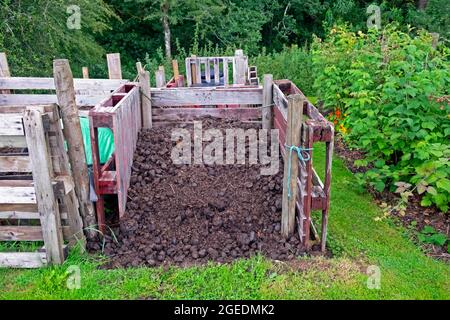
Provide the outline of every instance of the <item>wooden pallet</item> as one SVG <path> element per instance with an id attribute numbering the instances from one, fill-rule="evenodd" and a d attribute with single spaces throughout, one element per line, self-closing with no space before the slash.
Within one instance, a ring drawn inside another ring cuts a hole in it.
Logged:
<path id="1" fill-rule="evenodd" d="M 120 87 L 110 96 L 89 112 L 94 179 L 95 190 L 99 198 L 96 204 L 98 225 L 101 231 L 105 231 L 104 195 L 111 194 L 118 194 L 119 216 L 122 217 L 125 212 L 129 183 L 130 185 L 131 168 L 139 132 L 142 127 L 141 98 L 139 87 L 135 84 L 128 84 Z M 115 152 L 105 165 L 100 163 L 98 144 L 98 129 L 102 127 L 110 128 L 113 131 Z"/>
<path id="2" fill-rule="evenodd" d="M 80 241 L 83 246 L 85 241 L 82 229 L 82 222 L 78 210 L 78 201 L 74 191 L 74 185 L 66 152 L 64 146 L 64 138 L 61 126 L 58 107 L 55 105 L 26 107 L 20 106 L 0 108 L 0 137 L 13 137 L 13 141 L 19 141 L 23 149 L 4 149 L 16 147 L 4 139 L 0 140 L 0 170 L 1 174 L 0 179 L 0 241 L 33 241 L 44 242 L 44 248 L 36 252 L 0 252 L 0 267 L 30 268 L 43 266 L 47 264 L 61 264 L 64 260 L 64 240 L 72 245 Z"/>
<path id="3" fill-rule="evenodd" d="M 297 202 L 298 216 L 298 230 L 301 238 L 306 247 L 312 246 L 310 230 L 313 229 L 311 222 L 311 212 L 315 210 L 322 210 L 322 231 L 320 237 L 321 249 L 325 250 L 330 200 L 331 173 L 333 149 L 334 145 L 334 126 L 322 116 L 315 106 L 306 100 L 303 107 L 303 114 L 307 119 L 302 123 L 301 130 L 301 146 L 309 149 L 313 148 L 315 143 L 323 141 L 326 145 L 326 165 L 323 183 L 313 166 L 313 160 L 305 162 L 305 164 L 299 161 L 299 178 L 297 182 L 298 188 Z M 288 96 L 292 94 L 303 94 L 294 83 L 288 80 L 278 80 L 274 81 L 273 92 L 273 99 L 275 106 L 273 114 L 273 119 L 274 127 L 279 130 L 279 134 L 280 146 L 285 146 L 287 123 Z M 286 149 L 282 148 L 283 157 L 286 157 Z M 312 160 L 314 150 L 309 152 Z M 317 238 L 317 234 L 313 235 Z"/>

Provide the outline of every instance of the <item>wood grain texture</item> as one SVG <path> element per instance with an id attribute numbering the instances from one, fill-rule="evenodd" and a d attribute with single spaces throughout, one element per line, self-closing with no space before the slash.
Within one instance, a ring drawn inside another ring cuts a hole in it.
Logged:
<path id="1" fill-rule="evenodd" d="M 262 88 L 189 88 L 179 89 L 181 88 L 172 89 L 152 90 L 151 94 L 152 100 L 152 106 L 164 107 L 171 106 L 207 105 L 245 104 L 252 104 L 261 105 L 263 102 Z"/>
<path id="2" fill-rule="evenodd" d="M 53 175 L 49 153 L 47 148 L 48 144 L 46 140 L 44 127 L 41 112 L 30 106 L 24 113 L 24 125 L 29 152 L 32 162 L 33 179 L 38 207 L 41 218 L 41 227 L 37 227 L 41 233 L 47 250 L 47 260 L 49 263 L 60 264 L 64 261 L 63 246 L 63 238 L 61 230 L 61 220 L 58 206 L 53 189 L 52 180 Z"/>
<path id="3" fill-rule="evenodd" d="M 83 221 L 89 225 L 95 224 L 95 213 L 93 205 L 90 199 L 90 190 L 88 173 L 83 140 L 78 112 L 75 102 L 75 97 L 72 73 L 69 64 L 68 60 L 55 60 L 53 68 L 54 70 L 55 85 L 58 98 L 58 103 L 60 107 L 62 120 L 64 127 L 64 137 L 67 143 L 67 150 L 68 158 L 72 172 L 75 190 L 79 202 L 80 210 Z"/>
<path id="4" fill-rule="evenodd" d="M 263 105 L 262 114 L 262 121 L 263 129 L 271 129 L 272 127 L 272 120 L 273 98 L 273 76 L 270 74 L 265 74 L 264 76 L 263 93 L 263 102 L 262 107 Z"/>
<path id="5" fill-rule="evenodd" d="M 121 53 L 110 53 L 112 54 L 107 54 L 107 63 L 108 67 L 109 79 L 122 79 L 121 61 L 120 54 Z"/>
<path id="6" fill-rule="evenodd" d="M 11 113 L 13 114 L 2 114 L 0 118 L 0 135 L 5 136 L 23 136 L 24 134 L 22 122 L 22 115 L 20 114 L 15 114 Z"/>
<path id="7" fill-rule="evenodd" d="M 0 268 L 39 268 L 43 267 L 47 265 L 46 252 L 0 252 Z"/>
<path id="8" fill-rule="evenodd" d="M 47 94 L 0 94 L 0 106 L 19 105 L 38 105 L 53 104 L 58 103 L 57 95 Z M 100 102 L 105 98 L 104 94 L 99 95 L 76 95 L 76 105 L 80 107 L 90 106 L 94 106 Z"/>
<path id="9" fill-rule="evenodd" d="M 0 155 L 0 172 L 20 172 L 22 173 L 27 172 L 31 172 L 31 162 L 29 156 L 14 156 Z"/>
<path id="10" fill-rule="evenodd" d="M 0 52 L 0 78 L 6 78 L 11 77 L 11 74 L 8 63 L 6 53 L 2 52 Z M 4 90 L 0 89 L 0 94 L 8 94 L 12 93 L 8 89 Z"/>
<path id="11" fill-rule="evenodd" d="M 25 90 L 56 90 L 54 80 L 53 78 L 24 77 L 16 77 L 4 78 L 0 77 L 0 89 Z M 128 82 L 127 80 L 113 79 L 88 79 L 89 75 L 88 70 L 83 68 L 83 75 L 88 77 L 81 79 L 74 79 L 74 85 L 75 91 L 83 91 L 100 92 L 111 91 L 116 89 L 123 84 Z"/>
<path id="12" fill-rule="evenodd" d="M 300 130 L 302 122 L 303 112 L 303 107 L 304 96 L 300 95 L 293 95 L 288 97 L 288 109 L 286 145 L 286 150 L 287 160 L 284 164 L 283 196 L 282 207 L 282 216 L 281 231 L 283 236 L 287 238 L 293 235 L 295 228 L 295 218 L 297 191 L 298 165 L 299 160 L 296 152 L 292 152 L 292 156 L 289 164 L 288 149 L 291 146 L 300 146 Z M 290 196 L 288 190 L 288 183 L 290 186 Z M 290 175 L 290 180 L 288 179 Z"/>

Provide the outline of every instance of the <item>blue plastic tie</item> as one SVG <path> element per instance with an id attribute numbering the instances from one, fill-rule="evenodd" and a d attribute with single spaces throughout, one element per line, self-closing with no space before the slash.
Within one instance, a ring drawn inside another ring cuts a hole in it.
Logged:
<path id="1" fill-rule="evenodd" d="M 290 184 L 291 178 L 291 167 L 292 157 L 293 151 L 296 151 L 299 159 L 303 164 L 304 165 L 306 165 L 306 162 L 311 160 L 311 155 L 307 152 L 313 150 L 313 148 L 309 148 L 309 149 L 296 146 L 288 146 L 286 145 L 287 148 L 289 148 L 289 157 L 288 162 L 289 160 L 288 167 L 288 178 L 287 182 L 288 192 L 288 198 L 291 198 L 291 182 Z M 305 154 L 306 156 L 303 155 Z"/>

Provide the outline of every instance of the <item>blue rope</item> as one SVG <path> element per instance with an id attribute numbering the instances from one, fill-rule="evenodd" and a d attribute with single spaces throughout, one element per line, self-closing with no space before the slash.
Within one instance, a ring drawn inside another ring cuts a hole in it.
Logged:
<path id="1" fill-rule="evenodd" d="M 304 164 L 302 165 L 306 165 L 306 162 L 311 160 L 311 155 L 307 152 L 313 150 L 313 148 L 308 148 L 310 149 L 294 146 L 287 146 L 286 144 L 286 148 L 289 148 L 288 171 L 287 188 L 288 186 L 288 198 L 291 198 L 291 182 L 290 184 L 291 178 L 291 170 L 292 154 L 295 150 L 297 153 L 299 160 Z M 303 155 L 305 154 L 306 156 Z"/>

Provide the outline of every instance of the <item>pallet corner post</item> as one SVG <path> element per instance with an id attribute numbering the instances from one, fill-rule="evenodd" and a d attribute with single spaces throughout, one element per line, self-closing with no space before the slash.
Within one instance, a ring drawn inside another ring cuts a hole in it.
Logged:
<path id="1" fill-rule="evenodd" d="M 273 76 L 270 74 L 265 74 L 264 76 L 263 93 L 263 98 L 262 121 L 262 125 L 263 129 L 271 129 L 272 127 L 272 117 L 273 95 Z"/>
<path id="2" fill-rule="evenodd" d="M 247 59 L 244 55 L 244 53 L 242 49 L 237 49 L 235 52 L 234 74 L 234 84 L 243 85 L 247 84 L 246 83 L 246 78 L 247 80 L 246 73 L 248 68 L 247 63 L 248 65 Z"/>
<path id="3" fill-rule="evenodd" d="M 108 67 L 109 79 L 117 79 L 121 80 L 122 78 L 121 62 L 120 53 L 109 53 L 111 54 L 107 54 L 107 63 Z"/>
<path id="4" fill-rule="evenodd" d="M 286 156 L 284 164 L 283 192 L 282 207 L 282 214 L 281 233 L 286 238 L 292 236 L 295 230 L 296 196 L 297 198 L 297 182 L 299 170 L 299 160 L 297 152 L 290 152 L 289 148 L 292 146 L 299 147 L 301 142 L 301 128 L 303 113 L 303 105 L 306 98 L 300 94 L 295 94 L 288 97 L 288 110 L 287 121 L 286 144 Z"/>
<path id="5" fill-rule="evenodd" d="M 65 59 L 58 59 L 53 62 L 54 79 L 58 103 L 60 107 L 61 115 L 64 127 L 63 131 L 67 144 L 69 160 L 72 170 L 76 193 L 80 204 L 80 211 L 83 221 L 84 227 L 92 226 L 96 224 L 94 208 L 89 196 L 90 190 L 88 171 L 85 154 L 84 145 L 78 112 L 76 103 L 73 76 L 70 68 L 69 61 Z M 91 239 L 95 236 L 93 231 L 87 231 L 88 238 Z"/>
<path id="6" fill-rule="evenodd" d="M 165 71 L 163 66 L 159 66 L 158 70 L 156 71 L 155 72 L 155 76 L 156 86 L 157 88 L 161 88 L 165 86 L 166 84 Z"/>
<path id="7" fill-rule="evenodd" d="M 152 128 L 152 111 L 151 96 L 150 75 L 149 71 L 145 71 L 140 62 L 139 61 L 136 65 L 138 71 L 139 81 L 141 96 L 141 105 L 142 123 L 144 128 Z"/>
<path id="8" fill-rule="evenodd" d="M 11 75 L 7 59 L 6 53 L 2 52 L 0 52 L 0 77 L 11 77 Z M 10 90 L 0 90 L 0 93 L 7 94 L 11 93 L 10 92 Z"/>
<path id="9" fill-rule="evenodd" d="M 82 73 L 83 79 L 89 79 L 89 71 L 88 67 L 82 67 Z"/>
<path id="10" fill-rule="evenodd" d="M 42 235 L 44 240 L 46 251 L 47 263 L 60 264 L 64 263 L 63 239 L 60 214 L 51 183 L 53 176 L 50 168 L 51 162 L 47 148 L 48 144 L 46 140 L 44 126 L 41 112 L 36 108 L 32 107 L 28 107 L 24 112 L 23 120 L 30 157 L 33 159 L 32 164 L 32 168 L 34 185 L 42 229 Z"/>

